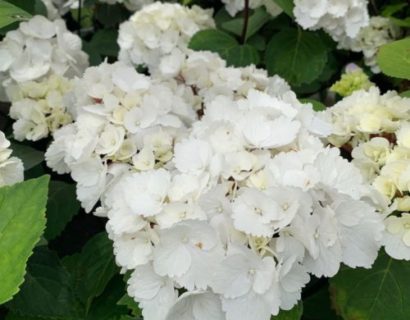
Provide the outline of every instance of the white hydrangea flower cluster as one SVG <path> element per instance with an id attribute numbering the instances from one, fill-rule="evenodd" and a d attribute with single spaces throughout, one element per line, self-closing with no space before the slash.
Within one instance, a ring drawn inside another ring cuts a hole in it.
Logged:
<path id="1" fill-rule="evenodd" d="M 174 80 L 161 81 L 152 79 L 136 72 L 133 67 L 118 62 L 112 65 L 106 63 L 87 69 L 82 78 L 76 81 L 69 103 L 72 107 L 69 111 L 74 115 L 75 122 L 63 127 L 54 133 L 54 140 L 46 154 L 47 165 L 59 173 L 71 172 L 73 178 L 77 183 L 77 195 L 87 212 L 92 209 L 106 188 L 111 176 L 115 176 L 115 170 L 121 171 L 122 166 L 131 166 L 141 170 L 165 165 L 172 157 L 172 144 L 185 128 L 197 118 L 196 109 L 200 108 L 199 101 L 194 95 L 190 87 L 180 85 Z"/>
<path id="2" fill-rule="evenodd" d="M 158 319 L 177 320 L 184 313 L 187 319 L 267 320 L 281 309 L 291 309 L 300 298 L 302 288 L 309 280 L 309 272 L 318 276 L 334 276 L 342 262 L 353 267 L 370 267 L 377 255 L 383 227 L 381 216 L 364 200 L 369 194 L 358 169 L 341 158 L 337 149 L 324 148 L 318 137 L 327 134 L 329 127 L 317 118 L 309 105 L 300 105 L 292 91 L 282 91 L 276 95 L 251 88 L 242 98 L 219 95 L 206 102 L 202 118 L 194 123 L 188 135 L 176 141 L 173 147 L 173 157 L 167 165 L 155 168 L 130 168 L 122 173 L 103 196 L 102 205 L 109 219 L 107 229 L 113 241 L 117 262 L 125 270 L 133 270 L 128 291 L 142 306 L 145 320 Z M 188 292 L 179 297 L 178 290 L 182 288 Z"/>
<path id="3" fill-rule="evenodd" d="M 263 6 L 270 15 L 274 17 L 278 15 L 282 12 L 282 10 L 274 1 L 266 0 L 250 0 L 249 3 L 249 8 L 254 9 L 258 8 Z M 236 14 L 244 9 L 244 1 L 242 0 L 222 0 L 222 1 L 225 5 L 226 10 L 231 16 L 235 16 Z"/>
<path id="4" fill-rule="evenodd" d="M 214 27 L 214 22 L 212 16 L 212 10 L 205 10 L 197 6 L 190 8 L 177 4 L 155 2 L 138 11 L 127 21 L 120 26 L 118 42 L 120 47 L 119 60 L 136 65 L 144 65 L 148 67 L 152 73 L 163 63 L 167 64 L 170 60 L 181 63 L 184 59 L 188 43 L 191 37 L 200 30 Z"/>
<path id="5" fill-rule="evenodd" d="M 369 66 L 374 73 L 379 73 L 380 71 L 376 61 L 378 49 L 383 45 L 393 41 L 394 39 L 398 37 L 400 33 L 400 29 L 391 22 L 390 19 L 378 16 L 370 17 L 370 21 L 369 25 L 361 29 L 357 36 L 353 38 L 348 37 L 342 38 L 339 42 L 339 47 L 345 49 L 351 50 L 355 52 L 362 52 L 364 56 L 364 61 L 367 66 Z"/>
<path id="6" fill-rule="evenodd" d="M 369 91 L 360 90 L 345 98 L 328 111 L 334 123 L 334 134 L 329 141 L 334 144 L 352 150 L 353 163 L 360 169 L 367 180 L 382 196 L 385 203 L 390 206 L 388 212 L 395 212 L 385 219 L 386 230 L 382 242 L 387 253 L 394 258 L 410 260 L 410 233 L 409 214 L 410 206 L 410 99 L 401 97 L 395 92 L 391 92 L 381 95 L 377 88 L 373 87 Z"/>
<path id="7" fill-rule="evenodd" d="M 71 79 L 76 76 L 80 76 L 88 65 L 88 55 L 82 51 L 81 39 L 76 35 L 68 31 L 63 20 L 51 21 L 42 16 L 35 16 L 29 20 L 21 23 L 18 29 L 7 33 L 0 45 L 0 71 L 2 82 L 2 86 L 7 94 L 3 97 L 11 102 L 10 116 L 17 121 L 13 125 L 15 139 L 20 140 L 26 139 L 35 141 L 46 137 L 60 127 L 71 122 L 71 115 L 67 112 L 64 97 L 71 89 Z"/>
<path id="8" fill-rule="evenodd" d="M 354 267 L 370 267 L 377 255 L 384 228 L 382 217 L 370 202 L 371 191 L 364 181 L 359 170 L 342 158 L 336 148 L 325 148 L 321 140 L 330 133 L 331 126 L 316 115 L 310 105 L 302 105 L 282 78 L 268 77 L 266 72 L 253 67 L 241 68 L 228 67 L 218 55 L 208 52 L 194 52 L 186 48 L 190 36 L 199 30 L 214 25 L 209 13 L 196 7 L 189 9 L 176 5 L 156 3 L 145 7 L 121 27 L 120 35 L 121 55 L 124 61 L 90 68 L 76 82 L 68 103 L 75 122 L 58 129 L 46 154 L 47 164 L 58 173 L 69 173 L 77 183 L 77 196 L 88 213 L 99 203 L 95 214 L 108 217 L 107 230 L 114 243 L 116 261 L 123 271 L 133 271 L 128 283 L 128 293 L 141 305 L 145 320 L 217 319 L 224 320 L 268 320 L 281 309 L 290 310 L 300 299 L 302 289 L 313 274 L 317 276 L 334 276 L 342 263 Z M 150 76 L 137 73 L 132 66 L 146 64 L 152 72 Z"/>
<path id="9" fill-rule="evenodd" d="M 81 39 L 76 35 L 67 30 L 64 20 L 49 21 L 46 17 L 40 16 L 35 16 L 29 20 L 21 23 L 18 29 L 8 32 L 5 37 L 0 43 L 0 72 L 5 74 L 11 83 L 13 81 L 18 83 L 28 81 L 36 80 L 49 74 L 53 74 L 63 75 L 70 78 L 82 74 L 83 70 L 88 66 L 88 56 L 80 49 L 82 48 Z M 3 81 L 3 86 L 7 87 L 8 83 Z"/>
<path id="10" fill-rule="evenodd" d="M 367 8 L 368 0 L 295 0 L 294 2 L 295 6 L 293 11 L 297 23 L 305 29 L 315 30 L 322 29 L 328 33 L 334 40 L 338 42 L 346 37 L 352 38 L 356 38 L 361 28 L 366 27 L 369 23 L 369 14 Z"/>
<path id="11" fill-rule="evenodd" d="M 10 142 L 2 131 L 0 131 L 0 188 L 7 185 L 11 185 L 24 180 L 24 170 L 22 161 L 16 157 L 11 157 L 12 151 L 9 147 L 10 147 Z"/>
<path id="12" fill-rule="evenodd" d="M 28 81 L 15 85 L 9 93 L 11 97 L 10 117 L 16 120 L 13 125 L 13 131 L 15 139 L 21 141 L 25 139 L 35 141 L 46 137 L 64 125 L 72 122 L 72 118 L 67 109 L 65 95 L 72 90 L 72 81 L 62 76 L 55 74 L 51 75 L 36 81 Z"/>

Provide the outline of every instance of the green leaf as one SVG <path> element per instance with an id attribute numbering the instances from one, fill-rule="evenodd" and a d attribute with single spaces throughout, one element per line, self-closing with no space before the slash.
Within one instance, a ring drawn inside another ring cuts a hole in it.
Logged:
<path id="1" fill-rule="evenodd" d="M 257 9 L 249 16 L 247 30 L 245 38 L 245 41 L 250 37 L 256 33 L 269 21 L 271 17 L 266 11 L 263 7 Z M 244 21 L 243 17 L 238 17 L 240 18 L 233 19 L 229 21 L 222 23 L 222 28 L 235 34 L 241 37 L 242 33 L 243 25 Z"/>
<path id="2" fill-rule="evenodd" d="M 138 302 L 135 302 L 133 298 L 132 298 L 126 294 L 119 300 L 117 304 L 126 306 L 130 311 L 131 309 L 131 314 L 135 317 L 142 317 L 142 311 L 139 307 L 137 303 Z"/>
<path id="3" fill-rule="evenodd" d="M 322 111 L 326 109 L 326 106 L 321 102 L 317 100 L 308 98 L 304 98 L 306 99 L 300 99 L 301 102 L 305 104 L 309 103 L 312 104 L 314 110 L 317 111 Z"/>
<path id="4" fill-rule="evenodd" d="M 343 268 L 334 278 L 330 280 L 333 297 L 333 304 L 344 319 L 379 320 L 393 319 L 396 320 L 408 320 L 410 313 L 410 262 L 391 259 L 384 251 L 381 251 L 377 260 L 371 269 L 367 269 L 357 268 L 358 269 Z"/>
<path id="5" fill-rule="evenodd" d="M 292 86 L 299 86 L 304 83 L 311 83 L 320 76 L 326 65 L 328 58 L 327 48 L 320 36 L 313 32 L 303 31 L 299 29 L 287 29 L 281 31 L 273 36 L 268 44 L 265 56 L 265 61 L 268 72 L 272 75 L 277 74 L 285 78 Z"/>
<path id="6" fill-rule="evenodd" d="M 45 5 L 43 1 L 41 0 L 29 0 L 31 1 L 23 0 L 6 0 L 6 1 L 23 10 L 31 15 L 35 15 L 38 14 L 42 15 L 47 16 L 47 10 Z"/>
<path id="7" fill-rule="evenodd" d="M 24 315 L 20 315 L 15 313 L 10 313 L 6 316 L 5 320 L 44 320 L 44 318 L 33 317 L 29 317 Z"/>
<path id="8" fill-rule="evenodd" d="M 244 67 L 253 64 L 258 64 L 260 60 L 260 58 L 259 54 L 255 48 L 249 45 L 244 44 L 246 45 L 240 45 L 235 47 L 228 50 L 227 55 L 224 57 L 229 65 L 232 65 L 238 67 Z"/>
<path id="9" fill-rule="evenodd" d="M 12 141 L 11 146 L 12 151 L 13 149 L 13 155 L 19 158 L 23 161 L 24 166 L 24 170 L 26 171 L 36 166 L 41 163 L 44 159 L 44 153 L 35 149 L 32 147 L 18 142 Z"/>
<path id="10" fill-rule="evenodd" d="M 12 186 L 4 187 L 0 189 L 0 279 L 1 286 L 0 295 L 0 304 L 9 300 L 12 296 L 18 292 L 18 288 L 23 282 L 27 261 L 30 256 L 35 245 L 38 242 L 46 224 L 45 213 L 45 209 L 47 198 L 47 192 L 49 177 L 44 175 L 43 177 L 19 183 Z"/>
<path id="11" fill-rule="evenodd" d="M 191 39 L 189 44 L 189 48 L 197 51 L 206 50 L 218 53 L 221 57 L 225 57 L 229 54 L 229 50 L 238 46 L 238 42 L 234 38 L 228 34 L 218 30 L 212 29 L 208 29 L 197 32 Z"/>
<path id="12" fill-rule="evenodd" d="M 403 19 L 399 19 L 394 17 L 390 17 L 390 20 L 396 25 L 400 27 L 406 28 L 410 27 L 410 17 L 405 18 Z"/>
<path id="13" fill-rule="evenodd" d="M 256 34 L 254 35 L 248 39 L 247 44 L 251 45 L 252 46 L 259 51 L 264 51 L 266 47 L 266 43 L 265 38 L 258 34 Z"/>
<path id="14" fill-rule="evenodd" d="M 387 75 L 398 78 L 410 79 L 410 38 L 404 39 L 392 42 L 381 47 L 378 54 L 377 59 L 378 64 L 382 72 Z"/>
<path id="15" fill-rule="evenodd" d="M 91 307 L 90 311 L 84 320 L 120 320 L 123 316 L 128 315 L 128 308 L 122 305 L 118 305 L 118 301 L 121 299 L 125 292 L 124 284 L 120 276 L 116 276 L 108 284 L 106 289 L 102 295 L 96 299 Z"/>
<path id="16" fill-rule="evenodd" d="M 51 240 L 60 234 L 64 229 L 66 225 L 79 210 L 80 208 L 80 204 L 76 198 L 76 189 L 75 185 L 59 181 L 50 181 L 49 196 L 47 207 L 47 226 L 45 232 L 45 239 Z"/>
<path id="17" fill-rule="evenodd" d="M 106 27 L 114 27 L 124 21 L 127 20 L 131 13 L 123 6 L 119 4 L 112 5 L 108 4 L 101 4 L 101 3 L 96 6 L 95 15 L 96 20 L 98 21 Z"/>
<path id="18" fill-rule="evenodd" d="M 393 4 L 388 5 L 384 7 L 381 13 L 381 15 L 385 17 L 389 17 L 391 16 L 402 9 L 408 6 L 408 4 L 404 2 L 401 3 Z"/>
<path id="19" fill-rule="evenodd" d="M 283 11 L 288 15 L 293 18 L 294 18 L 293 11 L 295 5 L 293 0 L 270 0 L 273 1 L 282 8 Z"/>
<path id="20" fill-rule="evenodd" d="M 96 32 L 90 42 L 90 45 L 95 49 L 97 53 L 104 57 L 107 56 L 116 57 L 119 51 L 119 47 L 117 43 L 118 31 L 114 29 L 103 29 Z"/>
<path id="21" fill-rule="evenodd" d="M 18 7 L 10 3 L 3 0 L 0 0 L 0 28 L 1 28 L 10 24 L 17 21 L 23 21 L 28 19 L 32 16 L 29 13 Z"/>
<path id="22" fill-rule="evenodd" d="M 408 91 L 401 92 L 400 95 L 402 97 L 410 98 L 410 90 L 406 90 Z"/>
<path id="23" fill-rule="evenodd" d="M 309 320 L 336 320 L 340 319 L 336 314 L 334 310 L 331 308 L 330 295 L 327 285 L 320 289 L 320 290 L 309 296 L 303 300 L 303 315 L 304 319 Z"/>
<path id="24" fill-rule="evenodd" d="M 277 316 L 273 316 L 271 320 L 298 320 L 302 318 L 303 310 L 303 306 L 302 302 L 299 302 L 298 304 L 294 306 L 291 310 L 287 311 L 281 310 L 279 314 Z"/>
<path id="25" fill-rule="evenodd" d="M 11 310 L 20 314 L 35 317 L 67 319 L 77 319 L 81 309 L 73 291 L 73 285 L 71 277 L 63 267 L 55 253 L 52 252 L 45 247 L 37 247 L 29 262 L 25 281 L 19 293 L 8 305 Z"/>
<path id="26" fill-rule="evenodd" d="M 63 263 L 70 272 L 75 280 L 75 284 L 77 295 L 82 302 L 86 307 L 86 314 L 89 309 L 93 300 L 103 292 L 107 284 L 118 271 L 118 267 L 116 266 L 113 251 L 112 242 L 108 238 L 105 232 L 103 232 L 93 237 L 83 248 L 81 254 L 77 254 L 64 258 Z"/>

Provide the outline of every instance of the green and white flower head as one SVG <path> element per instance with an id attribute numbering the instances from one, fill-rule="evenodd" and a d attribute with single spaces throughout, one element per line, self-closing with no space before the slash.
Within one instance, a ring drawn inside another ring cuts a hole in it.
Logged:
<path id="1" fill-rule="evenodd" d="M 369 79 L 369 78 L 364 72 L 361 68 L 354 64 L 350 64 L 346 66 L 345 71 L 342 75 L 340 80 L 335 83 L 331 86 L 330 90 L 338 94 L 343 97 L 351 95 L 355 91 L 363 89 L 363 90 L 367 90 L 374 85 Z"/>

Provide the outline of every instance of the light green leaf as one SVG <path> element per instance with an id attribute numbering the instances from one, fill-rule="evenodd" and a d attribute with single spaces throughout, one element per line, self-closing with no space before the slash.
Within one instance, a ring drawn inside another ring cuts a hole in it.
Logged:
<path id="1" fill-rule="evenodd" d="M 387 75 L 398 78 L 410 79 L 410 38 L 404 39 L 392 42 L 381 47 L 378 54 L 377 59 L 378 64 L 382 72 Z"/>
<path id="2" fill-rule="evenodd" d="M 57 256 L 45 247 L 37 247 L 34 254 L 29 261 L 25 281 L 20 291 L 7 306 L 14 312 L 27 316 L 45 318 L 70 319 L 79 319 L 78 315 L 82 312 L 73 290 L 73 284 L 70 276 L 61 264 Z"/>
<path id="3" fill-rule="evenodd" d="M 303 306 L 302 302 L 299 302 L 298 304 L 294 306 L 291 310 L 288 311 L 282 310 L 280 312 L 277 316 L 273 316 L 271 320 L 299 320 L 302 318 L 303 310 Z"/>
<path id="4" fill-rule="evenodd" d="M 265 24 L 269 21 L 271 17 L 266 11 L 263 7 L 257 9 L 249 16 L 247 30 L 245 38 L 245 41 L 257 32 Z M 222 28 L 235 34 L 241 37 L 243 28 L 244 18 L 240 16 L 239 18 L 233 19 L 226 22 L 222 23 Z"/>
<path id="5" fill-rule="evenodd" d="M 238 46 L 238 42 L 234 38 L 228 34 L 218 30 L 212 29 L 208 29 L 197 32 L 191 39 L 188 47 L 196 51 L 207 50 L 218 53 L 221 57 L 225 57 L 229 54 L 229 50 Z"/>
<path id="6" fill-rule="evenodd" d="M 44 153 L 35 149 L 32 147 L 18 142 L 12 141 L 11 146 L 12 151 L 13 149 L 13 156 L 15 156 L 19 158 L 23 161 L 24 166 L 24 170 L 26 171 L 36 166 L 41 163 L 44 159 Z"/>
<path id="7" fill-rule="evenodd" d="M 268 44 L 265 56 L 265 64 L 270 75 L 278 74 L 286 79 L 291 85 L 296 86 L 306 83 L 311 83 L 321 75 L 326 65 L 328 58 L 327 47 L 319 35 L 313 32 L 303 31 L 300 29 L 285 29 L 274 35 Z"/>
<path id="8" fill-rule="evenodd" d="M 358 269 L 343 268 L 334 278 L 330 280 L 333 299 L 333 305 L 336 306 L 343 319 L 380 320 L 392 319 L 397 320 L 408 320 L 410 313 L 410 262 L 391 259 L 383 250 L 371 269 L 356 268 Z"/>
<path id="9" fill-rule="evenodd" d="M 45 175 L 41 178 L 30 180 L 10 186 L 4 187 L 0 189 L 0 282 L 0 304 L 9 300 L 12 296 L 18 292 L 18 288 L 23 282 L 27 261 L 35 245 L 39 240 L 44 230 L 46 222 L 45 215 L 45 209 L 47 198 L 47 192 L 49 177 Z"/>
<path id="10" fill-rule="evenodd" d="M 0 28 L 4 27 L 14 22 L 19 21 L 23 21 L 28 19 L 32 16 L 29 13 L 18 7 L 6 1 L 2 0 L 0 0 Z"/>
<path id="11" fill-rule="evenodd" d="M 288 15 L 293 18 L 294 18 L 293 11 L 295 5 L 293 0 L 270 0 L 273 1 L 282 8 L 283 11 Z"/>
<path id="12" fill-rule="evenodd" d="M 76 190 L 75 185 L 59 181 L 50 181 L 49 196 L 47 207 L 47 226 L 45 232 L 45 239 L 51 240 L 60 234 L 64 229 L 66 225 L 79 210 L 80 208 L 80 204 L 76 198 Z"/>
<path id="13" fill-rule="evenodd" d="M 322 111 L 326 109 L 326 106 L 321 102 L 317 100 L 308 98 L 304 98 L 306 99 L 301 99 L 299 100 L 303 103 L 308 103 L 312 104 L 314 110 L 317 111 Z"/>
<path id="14" fill-rule="evenodd" d="M 82 302 L 86 307 L 86 314 L 89 309 L 94 299 L 100 295 L 104 290 L 107 284 L 119 270 L 115 263 L 113 252 L 112 242 L 108 238 L 105 232 L 103 232 L 93 237 L 83 248 L 81 253 L 66 258 L 62 261 L 66 267 L 70 272 L 75 280 L 76 293 Z"/>
<path id="15" fill-rule="evenodd" d="M 408 91 L 401 92 L 400 95 L 402 97 L 410 98 L 410 90 L 406 90 Z"/>

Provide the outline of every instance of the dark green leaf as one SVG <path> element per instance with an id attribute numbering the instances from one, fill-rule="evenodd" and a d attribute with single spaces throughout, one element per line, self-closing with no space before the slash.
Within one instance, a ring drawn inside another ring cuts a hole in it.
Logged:
<path id="1" fill-rule="evenodd" d="M 34 246 L 38 242 L 46 224 L 45 215 L 45 209 L 47 198 L 47 192 L 49 177 L 45 176 L 40 178 L 27 181 L 10 186 L 0 188 L 0 289 L 0 304 L 8 300 L 16 293 L 24 278 L 27 260 L 32 253 Z"/>
<path id="2" fill-rule="evenodd" d="M 215 14 L 214 18 L 217 28 L 222 28 L 222 24 L 226 22 L 231 20 L 232 18 L 229 13 L 228 13 L 224 7 L 223 7 Z"/>
<path id="3" fill-rule="evenodd" d="M 15 313 L 9 313 L 5 319 L 6 320 L 44 320 L 44 318 L 33 317 L 29 317 L 24 315 L 19 315 Z"/>
<path id="4" fill-rule="evenodd" d="M 49 197 L 47 205 L 47 226 L 45 232 L 46 239 L 50 240 L 56 237 L 63 231 L 65 226 L 80 209 L 80 204 L 76 198 L 76 190 L 75 185 L 59 181 L 50 181 Z"/>
<path id="5" fill-rule="evenodd" d="M 253 64 L 258 64 L 260 60 L 260 58 L 259 54 L 255 48 L 249 45 L 240 45 L 235 47 L 228 50 L 226 57 L 225 55 L 224 57 L 229 65 L 232 65 L 238 67 L 244 67 Z"/>
<path id="6" fill-rule="evenodd" d="M 96 6 L 95 14 L 95 18 L 102 24 L 106 27 L 113 27 L 126 20 L 127 20 L 131 13 L 123 6 L 119 4 L 112 5 L 106 4 L 101 4 L 101 3 Z"/>
<path id="7" fill-rule="evenodd" d="M 390 20 L 396 25 L 400 27 L 407 28 L 409 28 L 410 26 L 410 17 L 404 18 L 405 19 L 400 19 L 392 17 L 390 17 Z"/>
<path id="8" fill-rule="evenodd" d="M 93 237 L 83 248 L 81 254 L 77 254 L 64 258 L 63 263 L 70 272 L 75 280 L 75 284 L 77 295 L 86 307 L 86 310 L 89 310 L 93 300 L 103 292 L 107 284 L 118 271 L 114 258 L 112 244 L 111 240 L 109 240 L 105 232 L 103 232 Z"/>
<path id="9" fill-rule="evenodd" d="M 131 312 L 134 317 L 142 317 L 142 312 L 138 305 L 134 300 L 134 299 L 129 296 L 126 294 L 118 301 L 118 305 L 123 305 L 127 307 Z"/>
<path id="10" fill-rule="evenodd" d="M 304 319 L 309 320 L 336 320 L 340 319 L 336 314 L 334 310 L 331 308 L 330 295 L 327 284 L 318 291 L 312 295 L 303 300 L 303 315 Z"/>
<path id="11" fill-rule="evenodd" d="M 21 21 L 29 19 L 31 16 L 29 13 L 19 7 L 16 6 L 6 1 L 2 0 L 0 0 L 0 28 L 4 27 L 12 23 L 17 21 Z"/>
<path id="12" fill-rule="evenodd" d="M 197 51 L 206 50 L 218 53 L 223 57 L 227 57 L 229 50 L 238 46 L 238 42 L 232 37 L 226 33 L 218 30 L 212 29 L 198 31 L 191 39 L 189 44 L 189 48 Z"/>
<path id="13" fill-rule="evenodd" d="M 248 39 L 247 44 L 251 45 L 252 46 L 259 51 L 264 51 L 266 47 L 266 42 L 264 38 L 258 34 L 256 34 L 254 35 Z"/>
<path id="14" fill-rule="evenodd" d="M 263 7 L 257 9 L 249 16 L 247 30 L 245 38 L 245 41 L 250 37 L 260 30 L 264 24 L 265 24 L 269 21 L 271 17 L 266 11 Z M 240 17 L 235 19 L 222 23 L 222 28 L 235 34 L 241 37 L 243 28 L 244 18 Z"/>
<path id="15" fill-rule="evenodd" d="M 382 251 L 371 269 L 364 269 L 360 268 L 356 269 L 344 268 L 334 278 L 330 280 L 333 297 L 333 302 L 344 319 L 383 320 L 389 319 L 400 320 L 408 320 L 410 313 L 410 264 L 406 261 L 393 260 L 386 253 Z"/>
<path id="16" fill-rule="evenodd" d="M 94 301 L 88 314 L 83 320 L 119 320 L 126 315 L 128 315 L 128 308 L 122 305 L 118 305 L 118 301 L 121 299 L 125 292 L 124 284 L 121 277 L 117 276 L 112 279 L 107 286 L 107 287 L 103 294 Z"/>
<path id="17" fill-rule="evenodd" d="M 294 18 L 293 11 L 295 5 L 293 0 L 270 0 L 276 2 L 276 4 L 280 6 L 285 13 L 291 17 Z"/>
<path id="18" fill-rule="evenodd" d="M 32 147 L 18 142 L 12 141 L 11 148 L 13 151 L 13 155 L 19 158 L 23 161 L 25 171 L 30 169 L 36 166 L 41 163 L 44 159 L 44 153 L 35 149 Z"/>
<path id="19" fill-rule="evenodd" d="M 265 61 L 268 71 L 272 75 L 277 74 L 285 78 L 292 86 L 299 86 L 304 83 L 310 83 L 319 77 L 325 68 L 328 57 L 327 48 L 320 37 L 316 33 L 305 31 L 298 29 L 285 29 L 274 35 L 268 44 L 265 57 Z"/>
<path id="20" fill-rule="evenodd" d="M 299 302 L 298 304 L 294 306 L 291 310 L 287 311 L 281 310 L 279 314 L 277 316 L 273 316 L 271 320 L 297 320 L 301 319 L 303 312 L 303 306 L 302 302 Z"/>
<path id="21" fill-rule="evenodd" d="M 57 256 L 45 247 L 37 247 L 28 264 L 27 272 L 24 283 L 19 294 L 7 305 L 11 310 L 20 314 L 35 317 L 66 319 L 77 319 L 81 309 L 75 297 L 72 280 L 70 276 L 61 264 Z"/>
<path id="22" fill-rule="evenodd" d="M 389 17 L 391 16 L 402 9 L 408 6 L 408 4 L 404 2 L 400 3 L 394 4 L 390 4 L 384 7 L 381 13 L 381 15 L 385 17 Z"/>
<path id="23" fill-rule="evenodd" d="M 118 31 L 114 29 L 103 29 L 96 32 L 90 42 L 90 44 L 97 53 L 103 57 L 107 56 L 116 57 L 119 51 L 119 47 L 117 43 Z"/>
<path id="24" fill-rule="evenodd" d="M 398 40 L 382 46 L 379 51 L 377 58 L 378 64 L 382 72 L 389 76 L 399 78 L 410 79 L 410 38 L 405 38 L 407 39 Z"/>

